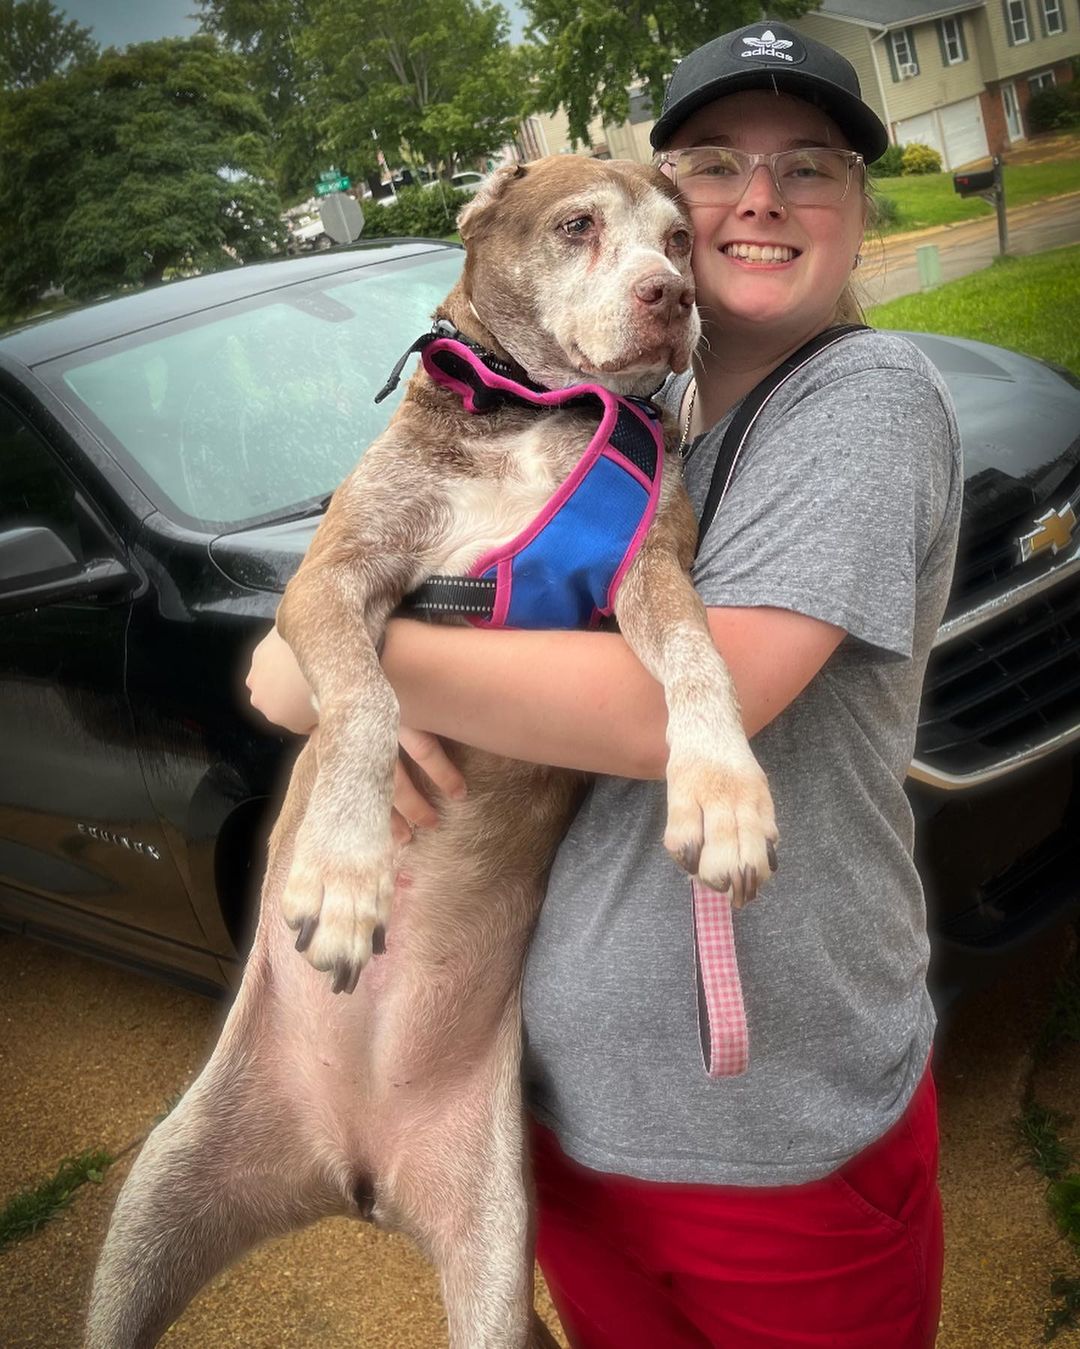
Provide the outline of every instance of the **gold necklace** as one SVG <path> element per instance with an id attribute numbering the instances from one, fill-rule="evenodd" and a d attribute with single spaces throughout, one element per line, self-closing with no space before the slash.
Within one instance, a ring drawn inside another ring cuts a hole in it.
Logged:
<path id="1" fill-rule="evenodd" d="M 696 395 L 696 380 L 692 380 L 690 385 L 687 410 L 677 451 L 680 456 L 685 456 L 686 448 L 688 443 L 691 424 L 695 407 Z"/>

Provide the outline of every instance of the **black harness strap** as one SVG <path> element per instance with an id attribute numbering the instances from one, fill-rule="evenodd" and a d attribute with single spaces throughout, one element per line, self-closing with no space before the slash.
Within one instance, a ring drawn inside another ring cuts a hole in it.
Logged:
<path id="1" fill-rule="evenodd" d="M 717 458 L 699 525 L 698 551 L 718 508 L 730 485 L 739 455 L 762 409 L 777 390 L 816 355 L 852 334 L 868 330 L 865 324 L 837 325 L 824 331 L 802 346 L 755 386 L 744 399 L 724 436 Z"/>
<path id="2" fill-rule="evenodd" d="M 476 577 L 456 576 L 432 576 L 403 598 L 397 612 L 429 616 L 456 614 L 479 617 L 489 621 L 493 616 L 496 597 L 496 580 Z"/>
<path id="3" fill-rule="evenodd" d="M 536 392 L 543 392 L 542 388 L 529 381 L 520 369 L 499 357 L 494 353 L 469 339 L 447 320 L 439 319 L 434 322 L 431 330 L 415 340 L 397 361 L 384 385 L 375 396 L 373 401 L 380 404 L 398 385 L 405 365 L 413 354 L 421 352 L 432 342 L 439 338 L 449 338 L 460 343 L 479 356 L 488 369 L 503 377 L 520 383 Z M 480 397 L 485 399 L 483 407 L 478 403 L 479 410 L 485 410 L 499 401 L 492 390 L 481 388 L 471 380 Z"/>

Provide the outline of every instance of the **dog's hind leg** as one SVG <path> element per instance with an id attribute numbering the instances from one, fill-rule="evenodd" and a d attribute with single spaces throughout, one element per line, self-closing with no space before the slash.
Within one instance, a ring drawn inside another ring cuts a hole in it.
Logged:
<path id="1" fill-rule="evenodd" d="M 290 1231 L 328 1213 L 349 1211 L 344 1177 L 318 1173 L 316 1160 L 300 1144 L 297 1131 L 287 1117 L 275 1119 L 274 1106 L 261 1110 L 249 1093 L 258 1084 L 248 1080 L 247 1063 L 225 1063 L 198 1080 L 178 1107 L 148 1138 L 121 1192 L 94 1279 L 87 1335 L 88 1349 L 137 1349 L 154 1344 L 206 1281 L 260 1240 Z"/>
<path id="2" fill-rule="evenodd" d="M 519 1031 L 515 1004 L 499 1035 L 504 1044 L 439 1096 L 439 1108 L 419 1124 L 413 1111 L 397 1139 L 397 1154 L 386 1176 L 383 1192 L 396 1225 L 414 1237 L 438 1270 L 448 1322 L 450 1349 L 537 1349 L 547 1343 L 537 1335 L 533 1301 L 533 1234 L 526 1182 L 525 1140 L 518 1073 Z"/>
<path id="3" fill-rule="evenodd" d="M 153 1344 L 208 1279 L 258 1241 L 291 1230 L 325 1214 L 357 1211 L 349 1192 L 355 1185 L 339 1151 L 316 1147 L 301 1105 L 281 1085 L 281 1047 L 275 1043 L 270 1013 L 276 980 L 272 949 L 273 930 L 284 928 L 275 909 L 298 817 L 302 815 L 314 766 L 314 749 L 309 744 L 298 762 L 272 845 L 258 933 L 243 983 L 211 1060 L 171 1114 L 152 1131 L 120 1193 L 94 1279 L 86 1342 L 90 1349 L 136 1349 Z"/>

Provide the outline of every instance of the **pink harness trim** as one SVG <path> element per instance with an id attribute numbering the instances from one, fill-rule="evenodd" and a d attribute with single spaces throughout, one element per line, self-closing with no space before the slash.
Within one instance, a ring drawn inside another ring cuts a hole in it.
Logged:
<path id="1" fill-rule="evenodd" d="M 696 970 L 700 978 L 700 996 L 698 1002 L 699 1037 L 704 1067 L 711 1078 L 739 1076 L 747 1071 L 749 1060 L 748 1031 L 735 947 L 730 897 L 712 889 L 696 879 L 691 879 Z"/>
<path id="2" fill-rule="evenodd" d="M 649 493 L 648 502 L 633 536 L 607 590 L 605 604 L 594 611 L 592 626 L 612 613 L 618 587 L 634 559 L 655 515 L 662 486 L 664 454 L 663 436 L 658 424 L 653 422 L 630 401 L 624 400 L 598 384 L 588 383 L 538 393 L 489 369 L 466 345 L 451 338 L 437 338 L 422 349 L 421 360 L 427 373 L 438 384 L 458 392 L 467 411 L 477 413 L 474 388 L 441 368 L 433 359 L 440 351 L 448 351 L 468 362 L 477 378 L 488 388 L 512 394 L 516 399 L 542 407 L 558 407 L 586 395 L 593 395 L 603 404 L 603 416 L 580 460 L 533 521 L 512 539 L 487 551 L 470 567 L 468 575 L 475 578 L 496 567 L 498 580 L 496 606 L 491 620 L 469 615 L 467 620 L 479 628 L 505 627 L 511 595 L 513 561 L 539 534 L 576 491 L 599 457 L 609 458 L 637 479 Z M 621 407 L 629 409 L 652 436 L 656 448 L 656 471 L 652 481 L 609 441 Z"/>

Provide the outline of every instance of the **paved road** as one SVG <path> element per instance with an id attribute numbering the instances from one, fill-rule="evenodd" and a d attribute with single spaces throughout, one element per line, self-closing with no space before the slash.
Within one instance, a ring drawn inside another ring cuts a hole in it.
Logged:
<path id="1" fill-rule="evenodd" d="M 202 999 L 24 939 L 0 934 L 0 1199 L 53 1172 L 63 1157 L 102 1145 L 117 1153 L 142 1135 L 206 1058 L 223 1010 Z M 940 1037 L 935 1057 L 943 1124 L 942 1184 L 946 1210 L 948 1263 L 940 1349 L 1033 1349 L 1039 1342 L 1052 1269 L 1080 1269 L 1047 1216 L 1041 1180 L 1021 1163 L 1014 1146 L 1012 1121 L 1032 1074 L 1030 1048 L 1045 1015 L 1048 994 L 1069 946 L 1058 932 L 1004 983 L 986 991 L 960 1010 Z M 333 1220 L 261 1247 L 205 1289 L 163 1341 L 171 1349 L 437 1349 L 446 1342 L 435 1281 L 407 1244 L 345 1220 Z M 37 1235 L 0 1253 L 0 1344 L 6 1349 L 76 1349 L 92 1267 L 130 1152 L 98 1187 L 84 1187 L 64 1214 Z M 1055 1058 L 1038 1077 L 1039 1096 L 1049 1104 L 1074 1109 L 1080 1098 L 1080 1044 Z M 1059 1336 L 1055 1349 L 1080 1349 L 1079 1331 Z"/>
<path id="2" fill-rule="evenodd" d="M 931 243 L 938 246 L 944 280 L 949 281 L 989 266 L 998 254 L 996 216 L 884 241 L 871 241 L 865 248 L 860 277 L 868 304 L 875 304 L 920 291 L 915 251 L 919 245 Z M 1008 213 L 1010 254 L 1024 255 L 1080 241 L 1080 193 L 1016 209 Z"/>

